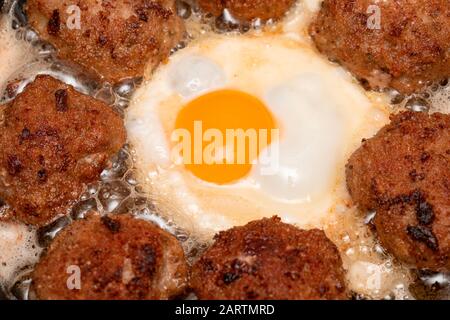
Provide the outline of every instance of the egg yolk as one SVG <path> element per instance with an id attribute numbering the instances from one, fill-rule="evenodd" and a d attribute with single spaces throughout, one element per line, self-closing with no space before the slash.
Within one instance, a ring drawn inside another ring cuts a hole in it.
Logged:
<path id="1" fill-rule="evenodd" d="M 218 184 L 227 184 L 238 180 L 248 175 L 261 152 L 271 144 L 276 129 L 276 121 L 263 102 L 251 95 L 237 90 L 220 90 L 205 94 L 189 102 L 178 114 L 175 125 L 176 138 L 171 141 L 181 143 L 178 153 L 182 157 L 185 168 L 197 177 L 205 181 Z"/>

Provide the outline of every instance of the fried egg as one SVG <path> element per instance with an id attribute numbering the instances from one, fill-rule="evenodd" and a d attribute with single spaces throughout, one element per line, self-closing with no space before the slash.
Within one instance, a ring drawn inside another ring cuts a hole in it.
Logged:
<path id="1" fill-rule="evenodd" d="M 345 162 L 364 137 L 370 136 L 388 120 L 388 114 L 382 104 L 373 103 L 349 74 L 320 57 L 309 45 L 286 36 L 263 34 L 244 35 L 212 35 L 193 42 L 186 48 L 176 53 L 134 95 L 126 119 L 130 142 L 133 147 L 140 180 L 159 208 L 180 224 L 208 235 L 256 219 L 278 215 L 285 221 L 304 228 L 321 227 L 330 215 L 340 206 L 348 202 L 344 177 Z"/>

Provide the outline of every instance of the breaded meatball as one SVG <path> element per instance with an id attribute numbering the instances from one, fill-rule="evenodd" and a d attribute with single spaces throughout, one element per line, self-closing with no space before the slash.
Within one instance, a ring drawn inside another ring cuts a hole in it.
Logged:
<path id="1" fill-rule="evenodd" d="M 391 117 L 391 123 L 382 129 L 375 137 L 364 142 L 360 149 L 353 154 L 347 165 L 347 185 L 354 201 L 363 210 L 376 210 L 375 225 L 382 245 L 401 261 L 418 268 L 425 268 L 438 271 L 442 270 L 450 271 L 450 115 L 436 113 L 431 115 L 425 113 L 403 112 Z"/>
<path id="2" fill-rule="evenodd" d="M 43 226 L 58 215 L 66 213 L 72 204 L 83 192 L 86 184 L 97 180 L 101 172 L 108 164 L 108 159 L 124 145 L 126 138 L 126 133 L 122 119 L 110 106 L 77 92 L 71 87 L 49 76 L 38 76 L 15 100 L 0 110 L 0 151 L 0 195 L 12 208 L 12 215 L 17 219 L 29 224 Z"/>
<path id="3" fill-rule="evenodd" d="M 134 300 L 167 299 L 183 293 L 187 282 L 188 270 L 182 247 L 174 236 L 156 226 L 152 223 L 134 218 L 130 215 L 106 216 L 101 217 L 95 214 L 90 214 L 86 220 L 78 220 L 58 234 L 36 267 L 32 276 L 33 281 L 32 288 L 37 299 L 48 300 Z M 80 289 L 76 289 L 77 283 L 76 274 L 78 270 Z M 68 283 L 72 285 L 68 289 Z"/>
<path id="4" fill-rule="evenodd" d="M 112 1 L 82 0 L 73 1 L 67 0 L 28 0 L 25 8 L 31 27 L 37 31 L 41 38 L 51 43 L 57 48 L 59 57 L 79 64 L 102 76 L 109 82 L 116 83 L 123 79 L 143 76 L 145 71 L 151 71 L 169 56 L 171 49 L 177 45 L 184 35 L 184 23 L 177 13 L 174 0 L 116 0 Z M 81 12 L 79 29 L 76 24 L 77 12 Z"/>
<path id="5" fill-rule="evenodd" d="M 393 88 L 405 94 L 420 91 L 430 82 L 439 81 L 450 76 L 450 2 L 446 0 L 407 0 L 385 1 L 361 0 L 324 0 L 320 13 L 310 27 L 310 33 L 318 49 L 332 60 L 337 61 L 347 68 L 357 77 L 373 89 Z"/>
<path id="6" fill-rule="evenodd" d="M 223 13 L 224 9 L 228 9 L 233 16 L 240 21 L 249 22 L 258 18 L 264 21 L 271 19 L 278 19 L 284 16 L 284 15 L 291 7 L 294 4 L 295 0 L 199 0 L 199 5 L 203 11 L 207 12 L 218 18 Z"/>
<path id="7" fill-rule="evenodd" d="M 237 227 L 218 234 L 215 238 L 215 242 L 193 266 L 191 285 L 199 299 L 224 299 L 239 300 L 290 299 L 295 300 L 318 299 L 347 299 L 342 262 L 337 248 L 326 236 L 323 231 L 317 230 L 305 231 L 284 223 L 277 217 L 252 222 L 242 227 Z"/>

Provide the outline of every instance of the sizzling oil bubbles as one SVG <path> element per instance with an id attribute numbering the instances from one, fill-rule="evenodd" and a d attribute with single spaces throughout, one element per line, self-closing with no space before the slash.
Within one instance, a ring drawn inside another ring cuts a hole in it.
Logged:
<path id="1" fill-rule="evenodd" d="M 0 66 L 0 89 L 2 92 L 5 88 L 7 81 L 16 71 L 30 62 L 33 58 L 33 54 L 29 54 L 33 51 L 30 44 L 22 39 L 18 33 L 13 29 L 14 21 L 11 16 L 0 12 L 0 55 L 2 59 L 2 62 Z M 5 10 L 10 6 L 5 5 Z"/>

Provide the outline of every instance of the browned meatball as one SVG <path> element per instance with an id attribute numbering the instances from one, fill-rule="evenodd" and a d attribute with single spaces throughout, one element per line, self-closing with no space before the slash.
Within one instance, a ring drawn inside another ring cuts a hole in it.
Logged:
<path id="1" fill-rule="evenodd" d="M 325 0 L 322 5 L 322 9 L 310 27 L 310 33 L 318 49 L 333 60 L 339 62 L 374 89 L 390 87 L 407 94 L 422 90 L 429 82 L 438 81 L 450 76 L 450 2 L 446 0 L 406 0 L 386 1 L 360 0 Z M 380 24 L 378 28 L 376 19 L 378 16 Z"/>
<path id="2" fill-rule="evenodd" d="M 258 18 L 264 21 L 271 19 L 278 19 L 284 16 L 284 14 L 288 11 L 295 1 L 296 0 L 199 0 L 199 5 L 202 9 L 202 10 L 211 14 L 216 17 L 218 17 L 223 13 L 224 9 L 228 9 L 235 18 L 242 21 L 248 22 Z"/>
<path id="3" fill-rule="evenodd" d="M 184 34 L 184 25 L 182 19 L 177 16 L 174 0 L 122 0 L 108 1 L 86 0 L 27 0 L 26 9 L 30 24 L 44 40 L 48 41 L 56 47 L 60 58 L 75 62 L 101 75 L 108 81 L 114 83 L 126 78 L 143 76 L 145 70 L 153 70 L 160 62 L 168 57 L 172 48 L 181 40 Z M 76 11 L 71 11 L 74 5 L 81 9 L 79 29 L 75 27 Z"/>
<path id="4" fill-rule="evenodd" d="M 305 231 L 284 223 L 276 217 L 252 222 L 242 227 L 237 227 L 218 234 L 215 238 L 215 242 L 194 265 L 192 273 L 192 286 L 199 299 L 236 299 L 240 300 L 253 299 L 290 299 L 294 300 L 315 299 L 347 299 L 342 262 L 336 246 L 326 236 L 323 231 L 315 230 Z"/>
<path id="5" fill-rule="evenodd" d="M 95 214 L 90 216 L 85 220 L 78 220 L 58 234 L 36 267 L 33 274 L 33 290 L 37 299 L 52 300 L 108 300 L 167 299 L 183 293 L 186 287 L 188 270 L 182 247 L 175 237 L 151 223 L 143 220 L 139 220 L 129 215 L 111 216 L 99 216 Z M 79 277 L 81 289 L 77 289 L 77 270 Z"/>
<path id="6" fill-rule="evenodd" d="M 353 154 L 347 166 L 347 186 L 354 200 L 363 210 L 376 210 L 375 225 L 380 239 L 384 247 L 400 260 L 419 268 L 450 271 L 450 115 L 436 113 L 431 115 L 424 113 L 404 112 L 391 117 L 391 123 L 382 129 L 375 137 L 364 142 L 360 149 Z"/>
<path id="7" fill-rule="evenodd" d="M 0 125 L 0 196 L 13 208 L 12 213 L 15 218 L 29 224 L 44 225 L 60 214 L 64 214 L 84 190 L 86 184 L 97 180 L 101 172 L 108 164 L 108 159 L 122 147 L 126 139 L 126 134 L 122 119 L 106 104 L 79 93 L 69 86 L 49 76 L 38 76 L 16 99 L 0 111 L 3 121 Z"/>

